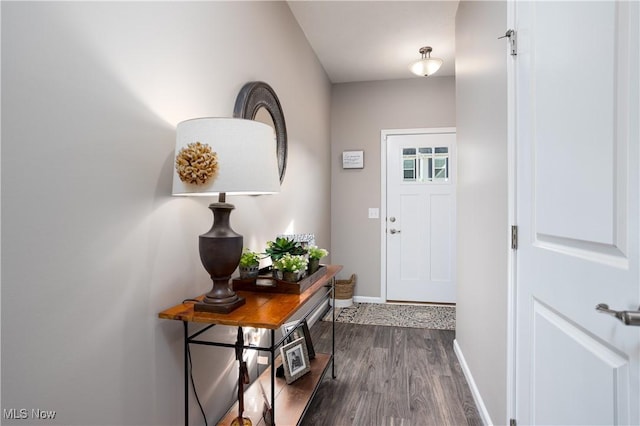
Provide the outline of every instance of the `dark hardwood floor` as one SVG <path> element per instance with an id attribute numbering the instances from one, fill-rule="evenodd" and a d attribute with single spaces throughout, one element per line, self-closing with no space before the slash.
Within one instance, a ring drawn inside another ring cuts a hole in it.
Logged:
<path id="1" fill-rule="evenodd" d="M 306 426 L 325 425 L 339 426 L 354 425 L 372 426 L 383 425 L 483 425 L 465 379 L 453 350 L 454 331 L 448 331 L 336 323 L 336 379 L 332 380 L 330 372 L 327 373 L 316 394 L 302 423 Z M 331 323 L 319 321 L 311 329 L 313 343 L 316 351 L 331 352 Z"/>

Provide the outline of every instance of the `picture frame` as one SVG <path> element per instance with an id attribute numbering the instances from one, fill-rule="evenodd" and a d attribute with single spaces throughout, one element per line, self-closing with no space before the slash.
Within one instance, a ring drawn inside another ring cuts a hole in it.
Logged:
<path id="1" fill-rule="evenodd" d="M 353 151 L 343 151 L 342 156 L 342 165 L 343 169 L 364 169 L 364 150 L 355 150 Z"/>
<path id="2" fill-rule="evenodd" d="M 280 347 L 282 361 L 283 363 L 286 383 L 291 384 L 310 371 L 310 362 L 304 337 L 302 337 Z"/>
<path id="3" fill-rule="evenodd" d="M 287 238 L 301 244 L 304 249 L 311 245 L 316 245 L 315 238 L 315 234 L 309 233 L 301 233 L 299 234 L 281 234 L 276 236 L 278 237 Z"/>
<path id="4" fill-rule="evenodd" d="M 297 329 L 291 334 L 287 340 L 287 342 L 291 342 L 301 337 L 304 337 L 306 343 L 308 356 L 310 360 L 315 358 L 315 352 L 313 344 L 311 338 L 310 331 L 306 318 L 300 322 L 295 321 L 283 324 L 281 327 L 282 335 L 284 336 L 288 333 L 294 328 Z"/>

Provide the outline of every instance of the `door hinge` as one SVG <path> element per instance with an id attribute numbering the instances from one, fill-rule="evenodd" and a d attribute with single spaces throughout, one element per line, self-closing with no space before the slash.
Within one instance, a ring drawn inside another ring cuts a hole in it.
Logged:
<path id="1" fill-rule="evenodd" d="M 518 249 L 518 227 L 514 225 L 515 226 L 511 226 L 511 247 L 514 251 Z"/>
<path id="2" fill-rule="evenodd" d="M 515 419 L 510 419 L 509 422 L 509 426 L 517 426 L 517 423 Z"/>
<path id="3" fill-rule="evenodd" d="M 511 29 L 510 29 L 506 31 L 505 35 L 498 38 L 499 39 L 505 38 L 509 38 L 510 46 L 510 53 L 513 57 L 517 55 L 517 34 L 515 30 Z"/>

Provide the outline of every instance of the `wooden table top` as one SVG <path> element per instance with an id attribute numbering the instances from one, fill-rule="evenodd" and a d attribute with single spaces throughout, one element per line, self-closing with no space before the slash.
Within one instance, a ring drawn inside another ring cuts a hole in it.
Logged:
<path id="1" fill-rule="evenodd" d="M 193 302 L 182 303 L 167 309 L 159 313 L 159 317 L 163 319 L 212 324 L 273 329 L 279 329 L 296 311 L 333 278 L 342 269 L 342 265 L 327 265 L 327 272 L 310 287 L 301 294 L 290 294 L 241 291 L 235 292 L 240 296 L 245 298 L 246 303 L 228 314 L 203 312 L 194 312 Z M 203 299 L 203 295 L 196 299 Z"/>

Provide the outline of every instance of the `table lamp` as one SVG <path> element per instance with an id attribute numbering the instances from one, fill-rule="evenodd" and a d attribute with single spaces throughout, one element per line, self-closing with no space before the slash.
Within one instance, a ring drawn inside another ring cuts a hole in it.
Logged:
<path id="1" fill-rule="evenodd" d="M 236 118 L 198 118 L 184 121 L 177 125 L 174 174 L 172 194 L 176 196 L 219 196 L 218 201 L 209 205 L 214 217 L 213 226 L 208 232 L 199 236 L 199 249 L 201 261 L 213 281 L 213 287 L 200 303 L 196 303 L 194 310 L 202 312 L 229 313 L 246 302 L 231 289 L 230 278 L 239 263 L 243 247 L 243 237 L 230 227 L 230 212 L 236 207 L 226 202 L 226 195 L 252 195 L 277 193 L 280 189 L 275 133 L 272 127 L 256 121 Z"/>

